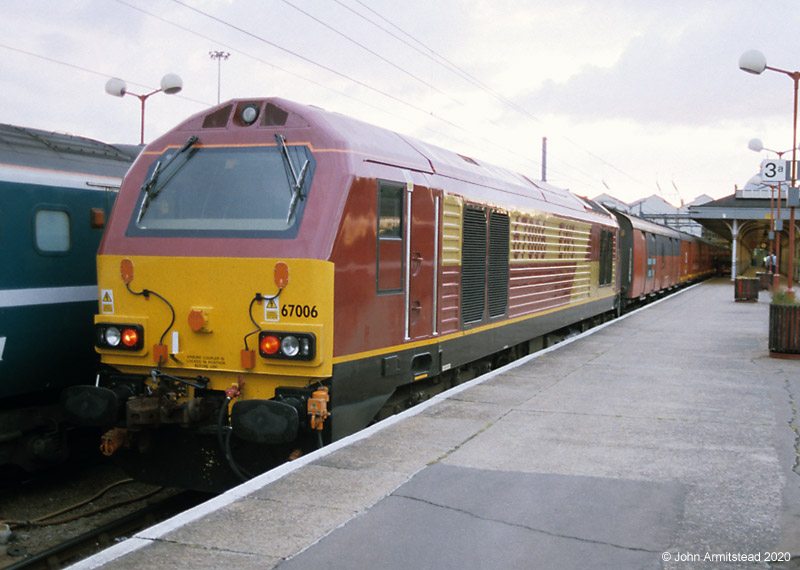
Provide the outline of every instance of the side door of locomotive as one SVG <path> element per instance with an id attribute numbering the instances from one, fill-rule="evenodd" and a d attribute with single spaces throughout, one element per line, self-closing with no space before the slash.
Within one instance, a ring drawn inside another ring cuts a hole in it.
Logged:
<path id="1" fill-rule="evenodd" d="M 405 228 L 407 249 L 405 266 L 406 316 L 405 338 L 409 340 L 429 336 L 436 334 L 438 257 L 438 234 L 440 210 L 440 197 L 431 188 L 416 186 L 409 181 L 406 185 L 405 199 L 406 205 Z"/>

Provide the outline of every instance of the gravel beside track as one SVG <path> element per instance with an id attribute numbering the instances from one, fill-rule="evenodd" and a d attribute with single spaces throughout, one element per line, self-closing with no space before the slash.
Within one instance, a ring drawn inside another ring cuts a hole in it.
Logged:
<path id="1" fill-rule="evenodd" d="M 132 481 L 119 468 L 109 463 L 99 463 L 53 472 L 47 475 L 14 482 L 5 481 L 0 490 L 0 543 L 3 539 L 4 523 L 13 531 L 5 544 L 0 544 L 0 568 L 9 567 L 59 544 L 173 495 L 180 493 L 180 489 L 164 488 Z M 117 504 L 106 510 L 99 510 Z"/>

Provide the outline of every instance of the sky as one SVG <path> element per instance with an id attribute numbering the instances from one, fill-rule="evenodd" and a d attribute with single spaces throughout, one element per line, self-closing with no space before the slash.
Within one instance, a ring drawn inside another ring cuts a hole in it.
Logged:
<path id="1" fill-rule="evenodd" d="M 151 141 L 188 117 L 229 98 L 276 96 L 342 113 L 538 179 L 542 177 L 542 141 L 547 137 L 547 182 L 591 198 L 605 192 L 629 203 L 655 194 L 677 206 L 705 194 L 715 199 L 730 195 L 758 172 L 761 160 L 775 155 L 747 149 L 749 139 L 760 138 L 766 148 L 781 152 L 792 148 L 793 81 L 783 73 L 746 74 L 737 68 L 740 55 L 753 48 L 763 52 L 769 66 L 791 71 L 800 68 L 800 4 L 794 0 L 601 0 L 201 0 L 30 0 L 4 3 L 0 29 L 0 122 L 83 136 L 110 143 L 139 143 L 141 104 L 135 96 L 113 97 L 103 91 L 109 77 L 123 78 L 130 93 L 143 94 L 158 90 L 163 74 L 178 73 L 185 87 L 178 95 L 155 94 L 146 100 L 145 142 Z M 228 52 L 228 59 L 211 59 L 210 52 Z"/>

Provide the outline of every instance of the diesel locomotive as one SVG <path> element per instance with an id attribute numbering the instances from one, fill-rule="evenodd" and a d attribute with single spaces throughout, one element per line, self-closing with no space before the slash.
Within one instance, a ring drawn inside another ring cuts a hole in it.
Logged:
<path id="1" fill-rule="evenodd" d="M 87 375 L 94 375 L 98 364 L 97 355 L 85 348 L 93 339 L 92 319 L 97 307 L 97 294 L 95 260 L 106 216 L 110 211 L 122 178 L 138 152 L 138 147 L 114 146 L 86 138 L 3 124 L 0 128 L 0 300 L 0 469 L 35 471 L 57 464 L 68 455 L 70 430 L 63 424 L 59 401 L 60 390 L 69 385 L 86 382 Z M 45 336 L 47 347 L 43 354 L 42 341 Z"/>
<path id="2" fill-rule="evenodd" d="M 94 344 L 104 366 L 94 385 L 70 387 L 62 397 L 73 422 L 106 428 L 101 447 L 140 480 L 219 491 L 287 459 L 348 434 L 480 372 L 544 346 L 550 334 L 608 319 L 620 310 L 619 220 L 605 208 L 557 187 L 338 114 L 276 98 L 232 100 L 193 116 L 144 148 L 124 181 L 97 256 L 99 310 L 94 323 Z M 628 297 L 648 295 L 628 288 Z"/>

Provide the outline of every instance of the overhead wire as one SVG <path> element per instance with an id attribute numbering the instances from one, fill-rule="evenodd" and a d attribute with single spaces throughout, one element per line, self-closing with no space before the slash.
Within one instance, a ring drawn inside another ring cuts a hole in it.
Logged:
<path id="1" fill-rule="evenodd" d="M 428 117 L 432 117 L 466 134 L 474 136 L 473 132 L 459 124 L 431 112 L 386 91 L 370 85 L 347 74 L 336 70 L 330 67 L 275 43 L 254 33 L 244 29 L 219 17 L 189 5 L 181 0 L 170 0 L 173 2 L 211 20 L 230 28 L 251 38 L 264 43 L 299 59 L 377 93 L 423 114 Z M 497 140 L 484 139 L 496 146 Z M 437 131 L 438 135 L 449 136 L 442 133 Z M 128 5 L 123 0 L 116 1 Z M 522 158 L 529 159 L 529 157 L 522 156 Z M 510 150 L 508 152 L 516 153 Z"/>
<path id="2" fill-rule="evenodd" d="M 30 51 L 0 43 L 0 48 L 16 52 L 27 56 L 32 57 L 80 71 L 102 77 L 109 78 L 112 74 L 102 72 L 92 69 L 40 54 Z M 181 99 L 201 104 L 207 105 L 208 103 L 193 99 L 184 95 L 176 94 L 175 96 Z M 155 90 L 154 87 L 128 80 L 127 82 L 133 85 L 149 90 Z"/>
<path id="3" fill-rule="evenodd" d="M 404 100 L 388 92 L 330 67 L 289 49 L 236 25 L 214 15 L 189 5 L 182 0 L 171 0 L 171 1 L 184 7 L 185 8 L 247 36 L 293 56 L 309 64 L 319 68 L 371 91 L 375 92 L 402 105 L 420 112 L 428 114 L 428 112 L 420 107 L 410 102 Z M 461 128 L 460 126 L 445 120 L 449 124 L 454 127 Z"/>
<path id="4" fill-rule="evenodd" d="M 496 99 L 503 105 L 539 123 L 544 121 L 523 107 L 508 99 L 398 26 L 390 20 L 360 0 L 353 0 L 364 9 L 399 32 L 394 32 L 339 0 L 334 0 L 339 6 L 399 41 L 450 72 Z M 184 8 L 299 59 L 309 64 L 339 77 L 468 134 L 487 141 L 496 147 L 500 146 L 496 139 L 490 140 L 481 135 L 477 135 L 459 124 L 407 100 L 287 48 L 216 16 L 192 6 L 181 0 L 170 0 Z M 194 35 L 246 56 L 280 71 L 359 102 L 372 108 L 391 115 L 389 111 L 353 95 L 334 89 L 329 85 L 276 65 L 263 59 L 183 25 L 141 8 L 123 0 L 115 0 L 119 3 Z M 461 105 L 462 103 L 433 84 L 406 70 L 362 43 L 357 41 L 287 0 L 283 2 L 396 69 L 414 78 L 429 88 Z M 551 153 L 549 160 L 563 165 L 566 171 L 548 164 L 549 178 L 554 174 L 559 178 L 580 180 L 584 176 L 599 186 L 601 180 Z M 97 75 L 108 77 L 107 74 L 38 54 L 1 44 L 0 47 Z M 645 184 L 595 153 L 584 148 L 567 137 L 562 138 L 594 159 L 639 184 Z M 540 166 L 542 162 L 511 149 L 504 149 L 530 163 Z M 455 140 L 464 141 L 426 126 L 426 130 L 430 130 L 438 135 Z M 480 117 L 496 127 L 503 128 L 500 124 L 485 117 Z M 182 96 L 182 98 L 201 104 L 209 104 Z M 410 39 L 406 40 L 400 34 Z"/>
<path id="5" fill-rule="evenodd" d="M 366 9 L 385 21 L 402 33 L 421 45 L 426 48 L 427 51 L 421 49 L 393 32 L 387 28 L 368 18 L 361 13 L 339 0 L 334 0 L 334 2 L 353 14 L 364 20 L 407 46 L 423 56 L 437 63 L 449 62 L 437 54 L 432 50 L 408 34 L 368 6 L 359 0 L 354 0 Z M 456 66 L 452 64 L 450 71 L 468 81 L 478 81 Z M 437 61 L 432 54 L 436 55 L 442 61 Z"/>
<path id="6" fill-rule="evenodd" d="M 380 111 L 384 111 L 383 110 L 362 99 L 359 99 L 342 91 L 337 90 L 321 82 L 314 80 L 265 60 L 264 59 L 207 35 L 165 18 L 159 15 L 134 5 L 124 0 L 114 0 L 117 2 L 139 12 L 176 28 L 211 42 L 230 51 L 249 58 L 282 72 L 314 85 L 328 90 L 344 97 L 349 98 Z"/>
<path id="7" fill-rule="evenodd" d="M 530 112 L 526 109 L 496 92 L 487 85 L 444 57 L 411 34 L 398 26 L 393 22 L 360 0 L 353 0 L 358 4 L 424 48 L 433 55 L 432 59 L 439 62 L 444 67 L 464 78 L 494 97 L 503 104 L 533 120 L 543 123 L 541 119 Z M 645 185 L 645 183 L 639 180 L 576 142 L 565 136 L 564 140 L 568 142 L 600 162 L 622 174 L 639 184 Z M 379 27 L 385 29 L 369 19 L 364 19 Z M 336 3 L 342 5 L 341 0 L 335 0 Z M 414 49 L 420 53 L 424 51 Z M 403 42 L 410 46 L 411 44 Z"/>
<path id="8" fill-rule="evenodd" d="M 222 19 L 190 6 L 179 0 L 172 1 L 199 14 L 278 49 L 308 62 L 334 74 L 406 105 L 417 111 L 434 118 L 468 134 L 471 134 L 467 129 L 453 122 L 432 114 L 428 111 L 377 88 L 370 86 L 346 74 L 339 72 L 276 44 L 255 34 L 242 29 Z M 253 59 L 257 61 L 315 85 L 324 88 L 377 110 L 394 116 L 394 114 L 369 102 L 332 88 L 325 84 L 308 78 L 302 75 L 280 67 L 252 54 L 248 53 L 177 23 L 158 15 L 133 5 L 124 0 L 116 0 L 117 2 L 184 31 L 211 41 L 215 41 L 220 46 Z M 441 136 L 448 136 L 443 133 L 436 131 Z"/>
<path id="9" fill-rule="evenodd" d="M 250 53 L 238 49 L 231 45 L 178 23 L 167 19 L 159 15 L 132 4 L 124 0 L 116 0 L 117 2 L 141 13 L 170 25 L 201 38 L 214 42 L 220 46 L 250 58 L 261 63 L 310 83 L 330 90 L 338 94 L 352 99 L 360 103 L 382 112 L 391 113 L 363 99 L 354 97 L 347 93 L 332 88 L 328 85 L 309 78 L 303 75 L 281 67 L 276 65 Z M 0 43 L 0 48 L 16 52 L 30 57 L 34 57 L 45 61 L 102 77 L 110 77 L 112 73 L 103 72 L 77 65 L 58 59 Z M 428 111 L 417 106 L 412 106 L 416 110 L 436 119 L 444 122 L 466 133 L 471 134 L 468 130 L 452 122 L 432 114 Z M 179 98 L 199 104 L 208 106 L 212 105 L 210 103 L 182 95 L 178 95 Z M 156 89 L 151 86 L 128 80 L 130 84 L 146 89 Z M 453 138 L 444 133 L 426 127 L 426 129 L 439 135 L 448 138 Z M 537 163 L 531 160 L 529 156 L 523 155 L 509 149 L 506 149 L 526 160 Z M 446 94 L 434 86 L 423 80 L 421 80 L 425 85 L 436 89 L 438 93 Z M 339 74 L 344 78 L 358 83 L 358 81 L 345 74 Z M 360 48 L 376 53 L 362 44 L 356 43 Z M 389 96 L 399 101 L 399 98 L 391 96 L 385 92 L 378 89 L 380 94 Z M 358 12 L 356 12 L 337 1 L 337 3 L 358 15 Z M 194 9 L 177 0 L 172 0 L 190 9 Z M 320 20 L 301 10 L 302 12 L 320 22 Z M 302 57 L 288 49 L 288 53 Z M 454 98 L 450 97 L 454 101 L 458 103 L 460 102 Z M 285 2 L 290 6 L 295 7 L 289 2 Z M 263 38 L 259 38 L 266 42 L 272 44 L 267 40 L 263 40 Z M 489 141 L 496 145 L 497 141 Z M 213 19 L 216 17 L 207 15 Z M 497 127 L 501 126 L 494 123 Z M 368 18 L 366 21 L 371 22 Z M 409 45 L 408 42 L 403 42 Z M 223 23 L 228 24 L 217 19 Z"/>
<path id="10" fill-rule="evenodd" d="M 468 72 L 446 58 L 383 16 L 360 0 L 354 0 L 360 5 L 370 12 L 413 41 L 412 43 L 339 0 L 334 0 L 337 4 L 356 16 L 394 38 L 421 55 L 495 98 L 503 104 L 533 120 L 543 124 L 542 120 L 512 101 L 502 96 Z M 551 172 L 567 177 L 573 177 L 577 171 L 593 181 L 592 175 L 585 172 L 580 168 L 563 161 L 567 166 L 572 176 L 556 169 L 550 168 Z M 541 162 L 512 150 L 506 149 L 510 152 L 537 166 L 541 166 Z M 502 129 L 503 125 L 485 117 L 480 118 L 497 127 Z M 339 34 L 349 39 L 347 35 L 335 30 Z M 292 5 L 288 0 L 282 0 L 287 4 Z M 325 24 L 327 28 L 334 29 L 326 24 Z M 422 49 L 413 44 L 418 44 Z"/>
<path id="11" fill-rule="evenodd" d="M 282 0 L 285 4 L 289 6 L 348 41 L 371 54 L 385 63 L 396 69 L 402 73 L 416 80 L 435 91 L 447 97 L 456 103 L 464 105 L 463 103 L 450 95 L 442 91 L 432 84 L 406 69 L 388 59 L 362 43 L 358 41 L 308 12 L 299 7 L 288 0 Z"/>
<path id="12" fill-rule="evenodd" d="M 353 0 L 358 4 L 375 16 L 414 42 L 412 43 L 356 10 L 345 4 L 340 0 L 333 0 L 340 6 L 404 44 L 416 52 L 493 97 L 505 106 L 544 126 L 544 121 L 523 107 L 498 93 L 486 84 L 433 49 L 360 0 Z M 567 178 L 575 178 L 575 173 L 579 173 L 591 180 L 593 184 L 597 183 L 592 175 L 575 166 L 567 161 L 560 160 L 566 167 L 569 173 L 555 169 L 549 164 L 550 175 L 555 173 Z M 535 160 L 530 157 L 522 156 L 529 162 L 541 167 L 541 162 Z M 499 128 L 504 128 L 500 124 L 492 120 L 487 121 Z M 570 143 L 581 148 L 577 144 L 565 138 Z"/>

